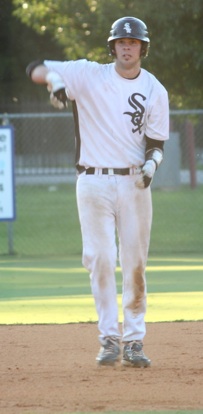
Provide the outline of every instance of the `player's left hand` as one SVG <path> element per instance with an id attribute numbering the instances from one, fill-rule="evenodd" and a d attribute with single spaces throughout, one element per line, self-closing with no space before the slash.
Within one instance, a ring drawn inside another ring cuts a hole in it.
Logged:
<path id="1" fill-rule="evenodd" d="M 145 164 L 141 167 L 140 171 L 137 177 L 136 186 L 142 189 L 146 188 L 151 184 L 154 174 L 156 170 L 156 163 L 152 160 L 147 160 Z"/>

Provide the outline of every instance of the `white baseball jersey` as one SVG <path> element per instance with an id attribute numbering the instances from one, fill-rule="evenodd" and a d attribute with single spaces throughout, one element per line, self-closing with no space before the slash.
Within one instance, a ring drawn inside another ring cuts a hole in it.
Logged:
<path id="1" fill-rule="evenodd" d="M 167 91 L 157 79 L 145 69 L 141 69 L 140 74 L 134 79 L 127 79 L 122 77 L 116 72 L 114 63 L 108 64 L 101 64 L 83 59 L 82 60 L 61 62 L 44 60 L 45 66 L 59 74 L 65 83 L 68 98 L 76 103 L 76 113 L 77 127 L 76 144 L 77 164 L 87 167 L 110 168 L 123 168 L 142 165 L 145 160 L 145 149 L 146 143 L 144 135 L 150 138 L 164 141 L 169 138 L 169 112 Z"/>

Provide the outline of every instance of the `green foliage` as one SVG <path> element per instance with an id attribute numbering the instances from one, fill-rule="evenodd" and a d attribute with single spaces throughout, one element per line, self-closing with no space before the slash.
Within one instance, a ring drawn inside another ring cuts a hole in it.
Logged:
<path id="1" fill-rule="evenodd" d="M 63 49 L 65 57 L 69 59 L 84 58 L 93 59 L 103 62 L 108 61 L 107 52 L 107 38 L 112 22 L 125 15 L 133 15 L 145 21 L 149 29 L 151 41 L 151 48 L 149 58 L 142 63 L 146 68 L 157 76 L 169 91 L 171 107 L 197 108 L 202 106 L 202 92 L 201 86 L 203 57 L 202 44 L 202 35 L 203 7 L 202 0 L 143 0 L 132 1 L 128 0 L 120 2 L 120 0 L 60 0 L 56 2 L 52 0 L 32 0 L 28 2 L 20 0 L 13 0 L 14 9 L 14 15 L 38 33 L 42 34 L 48 33 L 51 39 L 56 41 Z"/>
<path id="2" fill-rule="evenodd" d="M 12 4 L 12 0 L 0 0 L 0 82 L 1 97 L 0 104 L 0 112 L 19 112 L 23 105 L 27 111 L 26 101 L 31 101 L 30 97 L 32 96 L 32 101 L 39 102 L 44 102 L 48 97 L 46 88 L 37 87 L 26 77 L 25 72 L 26 67 L 29 62 L 35 59 L 43 59 L 45 54 L 49 58 L 55 57 L 55 59 L 63 59 L 63 55 L 62 48 L 58 42 L 47 33 L 41 36 L 29 26 L 24 24 L 12 14 L 13 10 Z"/>

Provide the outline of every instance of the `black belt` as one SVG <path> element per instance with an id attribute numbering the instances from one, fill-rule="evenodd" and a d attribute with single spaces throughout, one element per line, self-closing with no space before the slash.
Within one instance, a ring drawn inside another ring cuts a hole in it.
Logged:
<path id="1" fill-rule="evenodd" d="M 130 175 L 130 168 L 102 168 L 101 171 L 102 174 L 107 175 L 117 174 L 118 175 Z M 86 175 L 90 175 L 95 174 L 95 172 L 96 168 L 91 167 L 86 169 L 85 168 L 81 171 L 80 169 L 79 173 L 86 172 Z"/>

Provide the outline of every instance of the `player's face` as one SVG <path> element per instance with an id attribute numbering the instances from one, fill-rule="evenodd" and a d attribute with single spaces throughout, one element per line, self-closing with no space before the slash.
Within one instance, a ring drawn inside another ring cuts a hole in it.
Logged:
<path id="1" fill-rule="evenodd" d="M 119 64 L 124 68 L 128 69 L 131 67 L 135 66 L 140 61 L 141 45 L 141 41 L 137 39 L 129 38 L 121 38 L 123 39 L 118 39 L 116 40 L 114 45 L 117 62 Z"/>

